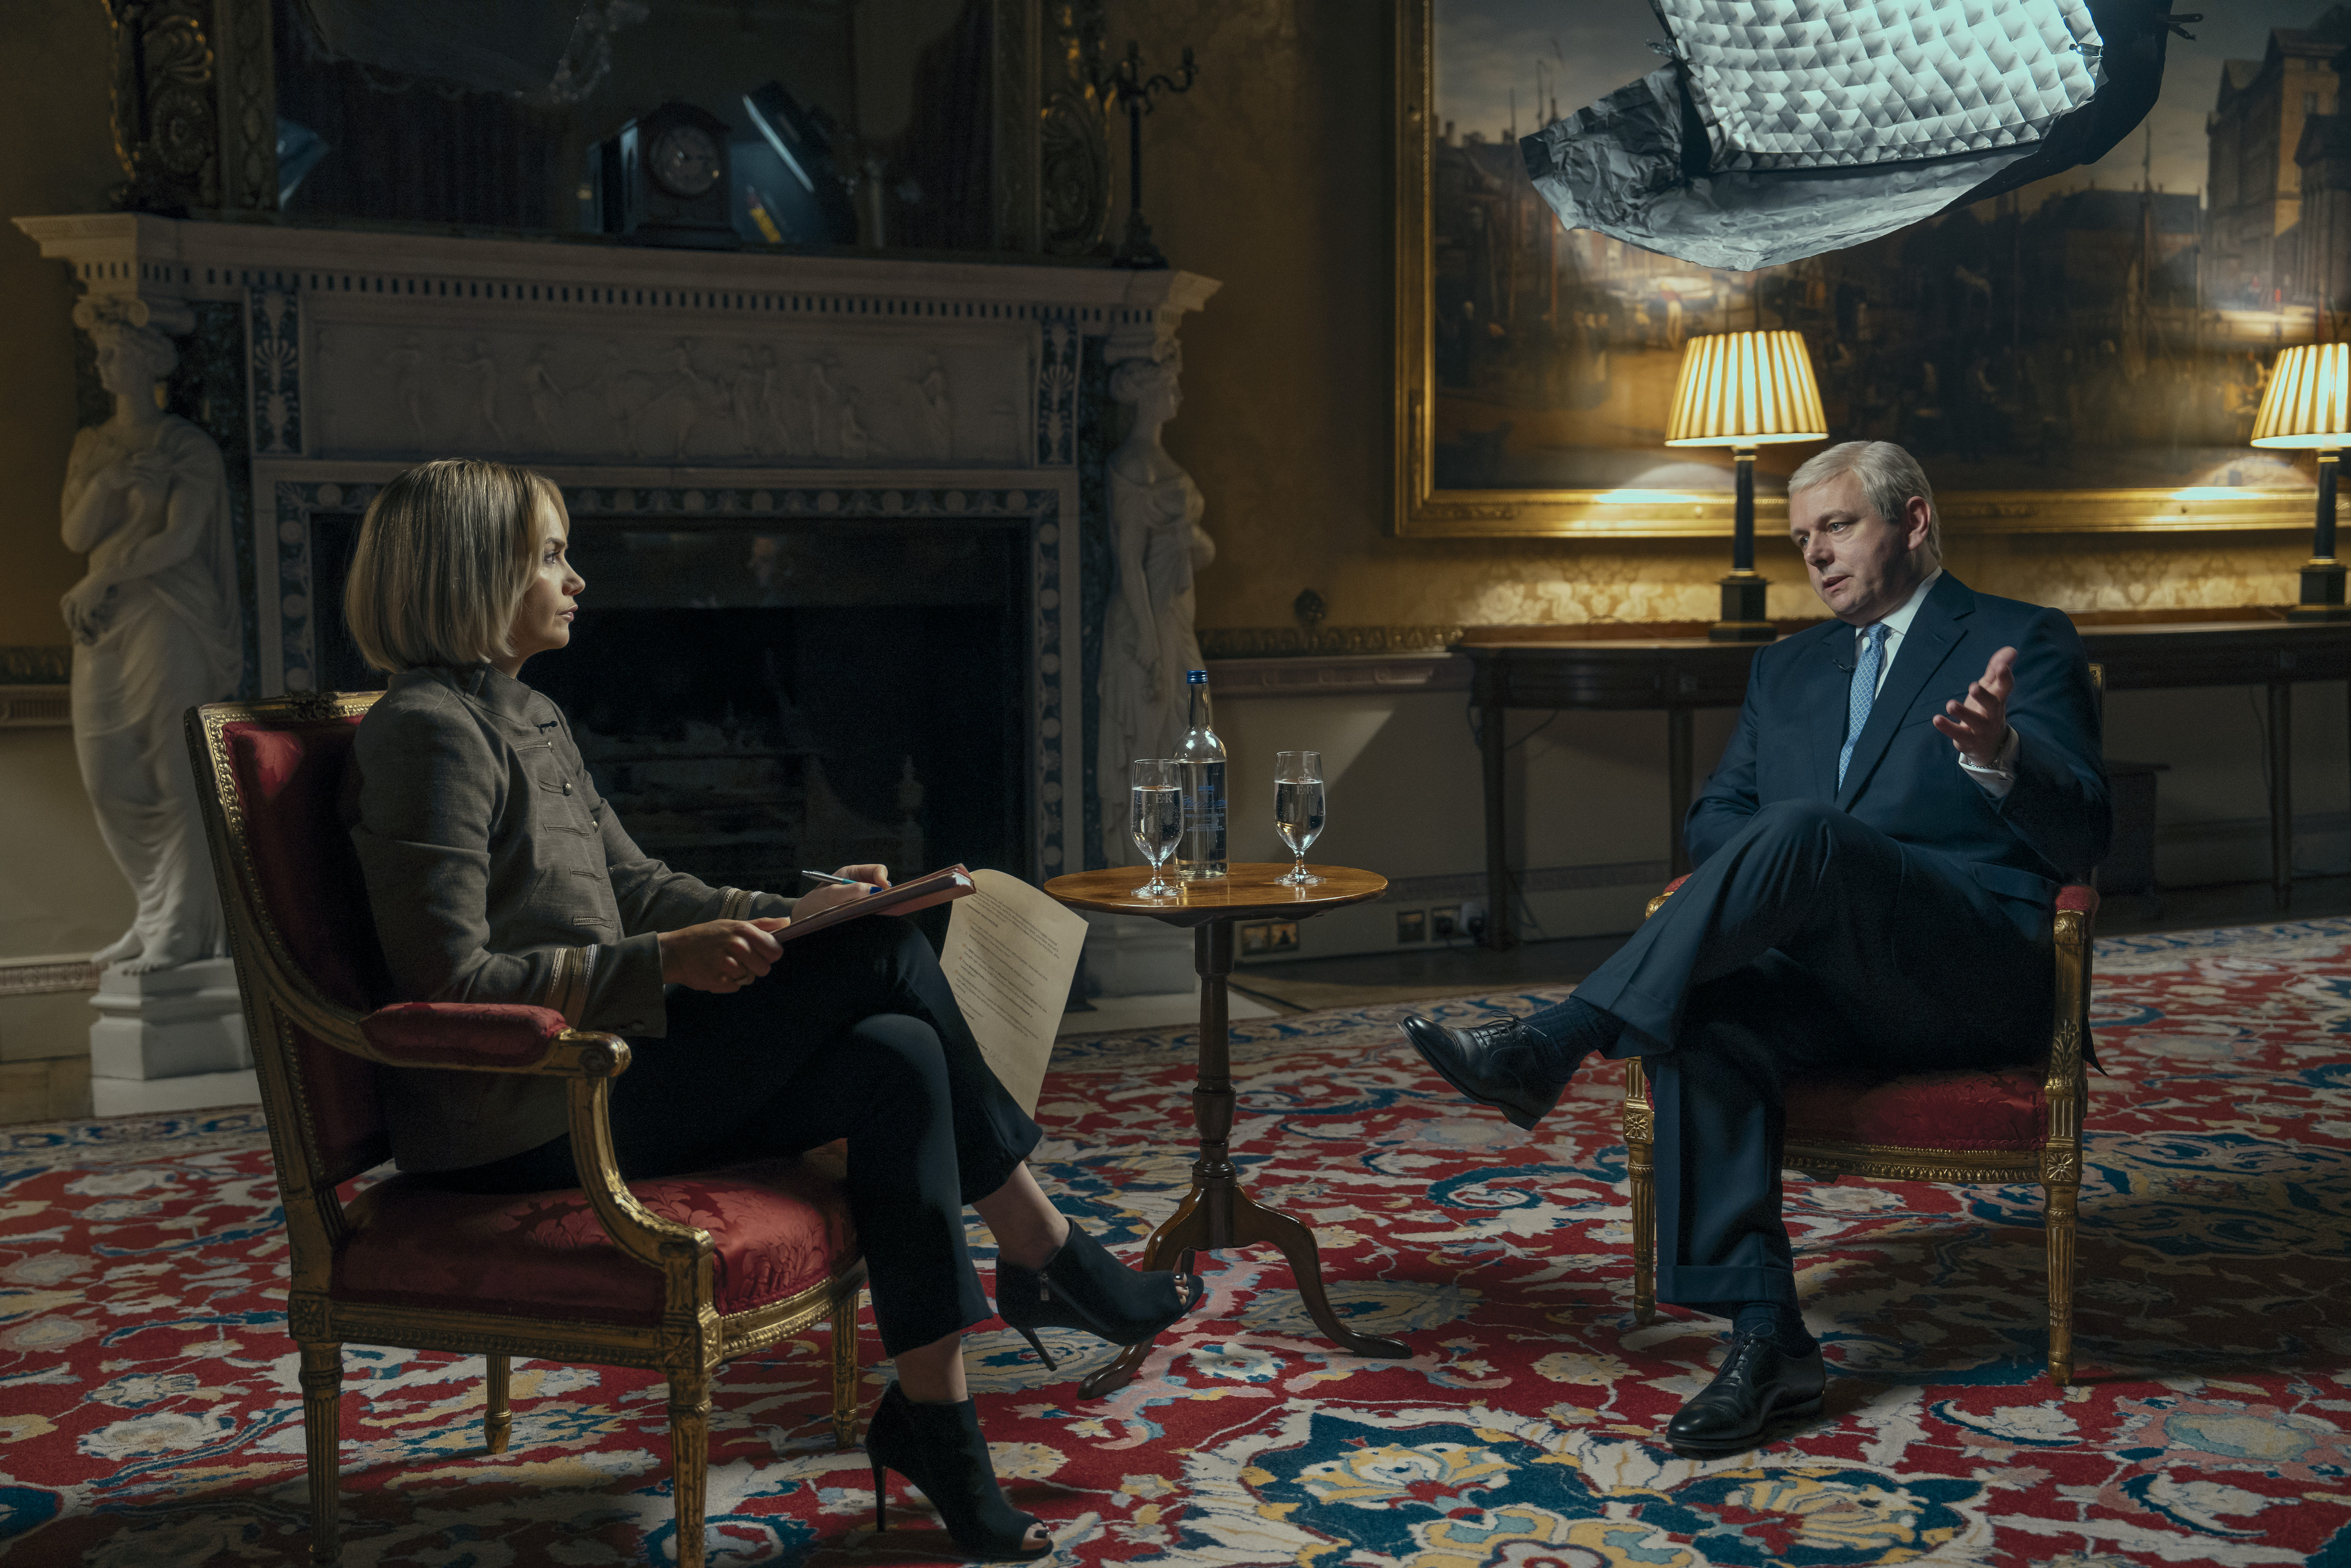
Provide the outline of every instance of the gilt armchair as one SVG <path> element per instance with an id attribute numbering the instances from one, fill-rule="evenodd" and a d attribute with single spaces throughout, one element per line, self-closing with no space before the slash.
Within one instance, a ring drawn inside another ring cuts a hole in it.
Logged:
<path id="1" fill-rule="evenodd" d="M 856 1318 L 864 1269 L 846 1206 L 839 1145 L 795 1159 L 755 1162 L 662 1181 L 624 1183 L 615 1163 L 607 1114 L 611 1083 L 630 1065 L 630 1046 L 613 1035 L 569 1029 L 559 1012 L 530 1006 L 415 1003 L 370 1009 L 387 989 L 359 866 L 337 805 L 358 724 L 378 694 L 358 692 L 192 708 L 185 726 L 258 1075 L 289 1239 L 288 1329 L 298 1347 L 313 1527 L 311 1562 L 321 1568 L 340 1562 L 338 1500 L 341 1345 L 353 1343 L 483 1354 L 487 1365 L 486 1448 L 502 1453 L 509 1441 L 508 1369 L 512 1355 L 656 1369 L 668 1380 L 678 1564 L 703 1564 L 711 1380 L 719 1365 L 831 1319 L 832 1437 L 844 1448 L 853 1437 L 858 1361 Z M 347 1185 L 390 1156 L 376 1087 L 377 1064 L 565 1078 L 579 1188 L 514 1196 L 460 1195 L 402 1175 L 378 1181 L 346 1201 Z"/>
<path id="2" fill-rule="evenodd" d="M 1820 1180 L 1848 1175 L 1870 1179 L 2002 1184 L 2038 1181 L 2044 1194 L 2050 1379 L 2064 1387 L 2073 1375 L 2072 1329 L 2076 1216 L 2082 1166 L 2093 931 L 2099 898 L 2093 887 L 2071 884 L 2060 890 L 2053 916 L 2056 969 L 2053 1013 L 2046 1059 L 2025 1067 L 1910 1074 L 1882 1082 L 1837 1074 L 1804 1078 L 1788 1086 L 1782 1166 Z M 1656 1242 L 1654 1113 L 1641 1059 L 1626 1059 L 1622 1113 L 1631 1186 L 1635 1318 L 1644 1324 L 1654 1319 Z M 1649 903 L 1645 918 L 1654 916 L 1686 879 L 1677 879 Z"/>

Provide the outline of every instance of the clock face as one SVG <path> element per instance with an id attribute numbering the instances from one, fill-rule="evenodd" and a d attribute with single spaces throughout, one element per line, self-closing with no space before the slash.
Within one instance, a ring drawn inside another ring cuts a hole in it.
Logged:
<path id="1" fill-rule="evenodd" d="M 676 125 L 664 131 L 653 144 L 649 163 L 652 174 L 663 188 L 679 198 L 695 198 L 707 193 L 721 178 L 720 151 L 708 133 L 693 125 Z"/>

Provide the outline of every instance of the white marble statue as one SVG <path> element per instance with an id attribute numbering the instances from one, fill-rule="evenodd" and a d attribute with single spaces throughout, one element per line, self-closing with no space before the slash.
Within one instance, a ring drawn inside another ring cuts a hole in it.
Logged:
<path id="1" fill-rule="evenodd" d="M 96 955 L 97 963 L 136 974 L 226 953 L 224 918 L 205 844 L 183 727 L 186 708 L 232 694 L 242 669 L 237 574 L 224 465 L 219 448 L 197 425 L 159 409 L 153 388 L 176 362 L 176 350 L 140 303 L 98 300 L 78 306 L 75 317 L 96 344 L 99 380 L 116 403 L 110 420 L 76 436 L 62 498 L 63 542 L 89 557 L 87 574 L 60 601 L 72 643 L 71 712 L 79 764 L 103 839 L 136 894 L 137 917 L 127 934 Z"/>
<path id="2" fill-rule="evenodd" d="M 1109 512 L 1115 558 L 1100 678 L 1100 730 L 1097 762 L 1104 852 L 1113 866 L 1135 858 L 1128 830 L 1130 763 L 1135 758 L 1170 757 L 1185 731 L 1187 713 L 1186 673 L 1201 664 L 1195 628 L 1195 576 L 1214 559 L 1215 542 L 1198 524 L 1205 506 L 1196 484 L 1160 444 L 1161 429 L 1180 407 L 1179 362 L 1137 359 L 1120 363 L 1110 377 L 1110 395 L 1134 409 L 1133 425 L 1109 460 Z"/>

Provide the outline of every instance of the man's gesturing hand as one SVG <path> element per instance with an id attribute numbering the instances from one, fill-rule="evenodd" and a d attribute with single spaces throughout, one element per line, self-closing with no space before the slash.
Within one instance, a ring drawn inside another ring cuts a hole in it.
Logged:
<path id="1" fill-rule="evenodd" d="M 659 934 L 663 981 L 710 992 L 726 993 L 738 990 L 767 972 L 781 952 L 781 945 L 768 931 L 788 923 L 780 919 L 770 921 L 717 920 Z"/>
<path id="2" fill-rule="evenodd" d="M 1945 714 L 1933 716 L 1933 725 L 1952 741 L 1960 753 L 1978 766 L 1991 767 L 1997 760 L 2009 731 L 2005 704 L 2014 686 L 2012 669 L 2018 650 L 2006 645 L 1993 653 L 1982 676 L 1971 684 L 1964 700 L 1947 702 Z"/>

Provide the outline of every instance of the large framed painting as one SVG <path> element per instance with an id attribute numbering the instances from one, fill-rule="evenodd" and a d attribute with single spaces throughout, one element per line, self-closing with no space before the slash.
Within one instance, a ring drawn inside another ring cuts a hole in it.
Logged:
<path id="1" fill-rule="evenodd" d="M 1528 180 L 1517 139 L 1654 69 L 1660 26 L 1646 0 L 1396 0 L 1396 531 L 1409 536 L 1654 536 L 1729 533 L 1733 502 L 1729 453 L 1664 446 L 1669 392 L 1689 336 L 1756 327 L 1801 330 L 1819 377 L 1833 437 L 1896 440 L 1921 457 L 1954 532 L 2307 528 L 2315 480 L 2312 456 L 2246 445 L 2264 379 L 2281 346 L 2339 337 L 2351 297 L 2351 113 L 2338 114 L 2338 57 L 2351 68 L 2351 11 L 2312 0 L 2239 0 L 2171 41 L 2160 96 L 2146 122 L 2100 162 L 1843 250 L 1755 272 L 1708 270 L 1560 223 Z M 1818 447 L 1764 446 L 1759 527 L 1778 527 L 1785 510 L 1771 483 Z"/>

